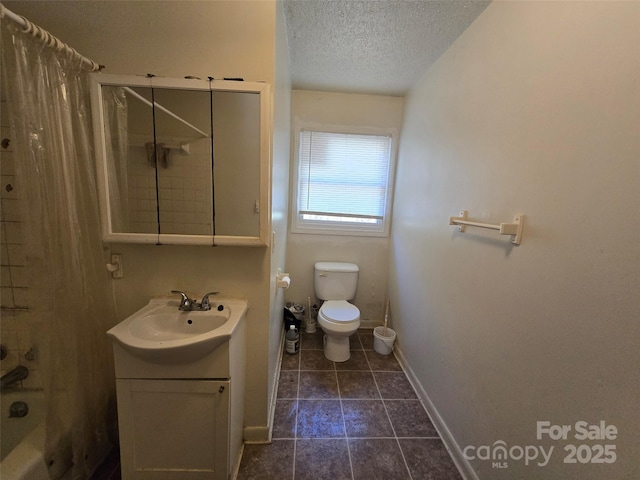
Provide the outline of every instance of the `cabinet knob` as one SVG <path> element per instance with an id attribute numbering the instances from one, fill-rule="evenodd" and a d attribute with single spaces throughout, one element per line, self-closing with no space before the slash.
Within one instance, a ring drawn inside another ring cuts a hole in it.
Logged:
<path id="1" fill-rule="evenodd" d="M 222 385 L 219 389 L 219 393 L 223 393 L 225 389 L 224 385 L 223 387 Z"/>

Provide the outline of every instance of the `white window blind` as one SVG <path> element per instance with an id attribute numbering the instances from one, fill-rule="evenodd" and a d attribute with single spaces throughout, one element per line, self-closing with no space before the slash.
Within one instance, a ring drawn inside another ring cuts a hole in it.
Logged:
<path id="1" fill-rule="evenodd" d="M 301 130 L 299 138 L 299 148 L 297 190 L 297 207 L 298 225 L 325 228 L 331 227 L 340 229 L 349 228 L 382 232 L 384 228 L 387 209 L 392 141 L 392 137 L 388 135 L 337 133 Z"/>

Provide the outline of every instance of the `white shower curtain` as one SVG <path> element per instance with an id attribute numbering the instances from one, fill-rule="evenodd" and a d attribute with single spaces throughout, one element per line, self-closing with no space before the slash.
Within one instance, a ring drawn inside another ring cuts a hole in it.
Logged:
<path id="1" fill-rule="evenodd" d="M 26 206 L 22 223 L 29 276 L 29 313 L 34 332 L 48 405 L 46 423 L 46 459 L 52 472 L 60 472 L 60 442 L 72 445 L 73 479 L 87 479 L 109 446 L 109 403 L 114 397 L 114 380 L 111 351 L 105 331 L 117 321 L 100 233 L 88 95 L 88 77 L 79 60 L 70 53 L 52 48 L 22 32 L 21 28 L 7 19 L 2 19 L 2 52 L 3 90 L 9 106 L 17 168 L 17 185 Z"/>
<path id="2" fill-rule="evenodd" d="M 111 211 L 118 213 L 111 218 L 113 232 L 127 232 L 132 231 L 129 224 L 128 185 L 128 153 L 129 149 L 128 134 L 128 105 L 125 91 L 123 87 L 113 86 L 103 86 L 102 91 L 103 96 L 104 130 L 107 157 L 111 160 L 107 168 L 110 207 Z"/>

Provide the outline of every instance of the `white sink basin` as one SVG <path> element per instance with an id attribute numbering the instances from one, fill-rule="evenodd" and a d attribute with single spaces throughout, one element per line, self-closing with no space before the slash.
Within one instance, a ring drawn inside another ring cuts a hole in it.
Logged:
<path id="1" fill-rule="evenodd" d="M 181 363 L 193 361 L 203 357 L 230 339 L 247 308 L 246 300 L 222 300 L 213 304 L 211 310 L 183 312 L 178 310 L 179 301 L 172 299 L 152 299 L 148 305 L 121 322 L 106 333 L 110 338 L 132 354 L 148 361 L 163 363 Z"/>

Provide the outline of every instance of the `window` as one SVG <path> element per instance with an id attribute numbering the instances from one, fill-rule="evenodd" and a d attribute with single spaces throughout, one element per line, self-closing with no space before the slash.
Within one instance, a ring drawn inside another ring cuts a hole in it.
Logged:
<path id="1" fill-rule="evenodd" d="M 391 133 L 378 134 L 344 133 L 300 129 L 297 133 L 297 156 L 292 219 L 292 231 L 299 233 L 316 233 L 383 236 L 388 235 L 393 164 L 392 157 L 394 141 Z"/>

